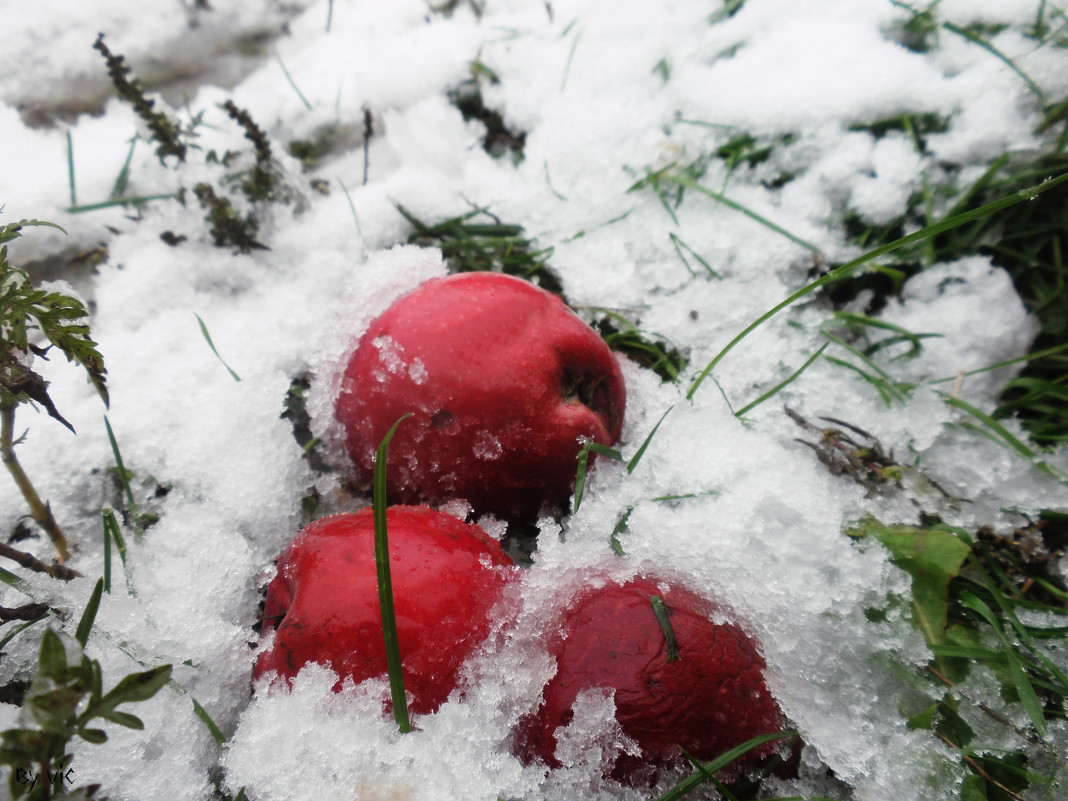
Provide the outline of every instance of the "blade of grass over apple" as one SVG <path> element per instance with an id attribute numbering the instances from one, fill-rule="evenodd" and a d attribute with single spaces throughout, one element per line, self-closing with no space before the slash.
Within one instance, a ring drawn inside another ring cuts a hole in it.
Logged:
<path id="1" fill-rule="evenodd" d="M 374 470 L 373 503 L 375 541 L 375 556 L 382 623 L 391 696 L 394 716 L 401 733 L 409 733 L 411 729 L 405 693 L 401 659 L 396 624 L 390 567 L 386 512 L 388 504 L 386 489 L 386 473 L 388 445 L 399 425 L 413 413 L 407 413 L 397 420 L 382 440 L 377 451 Z"/>
<path id="2" fill-rule="evenodd" d="M 661 597 L 657 595 L 650 596 L 650 602 L 654 613 L 665 638 L 666 644 L 667 662 L 674 662 L 680 660 L 680 654 L 675 634 L 669 618 L 667 609 Z"/>
<path id="3" fill-rule="evenodd" d="M 769 742 L 776 740 L 799 736 L 796 731 L 788 731 L 757 736 L 722 754 L 714 760 L 704 764 L 700 770 L 695 772 L 660 797 L 655 801 L 675 801 L 687 795 L 707 780 L 707 776 L 717 772 L 747 753 Z"/>
<path id="4" fill-rule="evenodd" d="M 803 287 L 766 312 L 739 333 L 715 356 L 693 382 L 686 397 L 692 399 L 701 385 L 723 358 L 750 333 L 776 314 L 817 289 L 847 276 L 864 264 L 912 243 L 937 235 L 998 212 L 1024 201 L 1030 200 L 1068 180 L 1068 171 L 1054 178 L 1047 179 L 1041 183 L 967 212 L 946 218 L 934 224 L 869 251 Z"/>

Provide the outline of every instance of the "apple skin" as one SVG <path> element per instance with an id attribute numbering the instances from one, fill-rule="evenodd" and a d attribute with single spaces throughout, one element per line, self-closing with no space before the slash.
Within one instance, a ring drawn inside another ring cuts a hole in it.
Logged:
<path id="1" fill-rule="evenodd" d="M 758 735 L 782 731 L 785 719 L 763 680 L 764 661 L 753 642 L 735 623 L 723 622 L 725 609 L 673 581 L 644 575 L 621 584 L 610 582 L 584 591 L 561 615 L 549 649 L 557 663 L 557 672 L 544 687 L 542 707 L 521 721 L 516 738 L 519 755 L 528 761 L 540 760 L 551 767 L 561 767 L 555 756 L 557 728 L 572 721 L 572 706 L 581 691 L 604 687 L 614 690 L 616 718 L 624 734 L 639 744 L 641 757 L 620 754 L 611 771 L 611 777 L 629 784 L 651 783 L 663 767 L 681 762 L 680 745 L 699 760 L 708 761 Z M 666 640 L 649 599 L 655 595 L 662 598 L 677 642 L 679 658 L 669 662 Z M 768 754 L 775 746 L 771 744 L 753 751 L 718 775 L 725 780 L 736 778 L 744 768 Z"/>
<path id="2" fill-rule="evenodd" d="M 517 577 L 517 569 L 497 543 L 477 526 L 426 507 L 390 507 L 387 511 L 392 580 L 399 646 L 410 711 L 417 713 L 435 712 L 456 686 L 463 661 L 488 637 L 493 623 L 491 612 L 509 582 Z M 253 679 L 273 672 L 291 680 L 309 661 L 326 665 L 339 675 L 336 691 L 347 676 L 357 683 L 369 678 L 386 676 L 387 669 L 377 584 L 372 507 L 319 519 L 302 529 L 279 559 L 277 575 L 267 587 L 262 634 L 275 630 L 274 642 L 256 661 Z"/>
<path id="3" fill-rule="evenodd" d="M 623 421 L 626 388 L 617 361 L 600 336 L 558 298 L 524 280 L 499 273 L 478 272 L 430 279 L 394 304 L 371 324 L 348 361 L 334 415 L 344 429 L 347 449 L 362 487 L 371 486 L 375 450 L 392 425 L 404 414 L 414 414 L 400 425 L 390 445 L 387 488 L 395 502 L 439 504 L 456 498 L 465 499 L 477 513 L 491 512 L 506 519 L 531 519 L 545 507 L 566 507 L 575 476 L 581 437 L 609 446 L 618 441 Z"/>

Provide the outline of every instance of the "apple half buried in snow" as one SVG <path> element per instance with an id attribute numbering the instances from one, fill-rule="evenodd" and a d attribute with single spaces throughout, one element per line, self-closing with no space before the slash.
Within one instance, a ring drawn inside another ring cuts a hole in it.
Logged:
<path id="1" fill-rule="evenodd" d="M 387 510 L 393 591 L 400 652 L 410 711 L 418 713 L 435 712 L 457 685 L 461 666 L 492 630 L 491 613 L 507 583 L 516 577 L 516 569 L 497 543 L 478 527 L 427 507 L 391 507 Z M 272 672 L 291 679 L 310 661 L 332 667 L 341 681 L 349 676 L 355 682 L 386 675 L 387 667 L 381 620 L 374 549 L 373 511 L 369 506 L 353 514 L 340 514 L 316 520 L 302 530 L 279 558 L 277 575 L 268 586 L 264 611 L 263 634 L 274 631 L 273 645 L 259 656 L 252 678 Z"/>
<path id="2" fill-rule="evenodd" d="M 347 364 L 334 414 L 345 432 L 347 449 L 362 484 L 370 486 L 376 449 L 392 425 L 404 414 L 414 414 L 400 425 L 389 447 L 388 492 L 398 502 L 439 504 L 454 499 L 465 499 L 477 513 L 492 512 L 503 518 L 532 518 L 545 506 L 564 507 L 572 489 L 582 438 L 609 446 L 618 440 L 624 418 L 625 386 L 617 361 L 600 336 L 555 296 L 523 280 L 503 274 L 479 272 L 432 279 L 399 300 L 369 326 Z"/>
<path id="3" fill-rule="evenodd" d="M 604 688 L 614 695 L 615 716 L 623 733 L 641 748 L 641 757 L 621 753 L 610 772 L 614 779 L 635 784 L 654 780 L 657 769 L 682 760 L 680 746 L 698 759 L 706 762 L 758 735 L 782 731 L 785 720 L 762 677 L 765 664 L 753 641 L 734 623 L 727 619 L 725 609 L 673 581 L 644 575 L 621 584 L 612 582 L 584 591 L 561 615 L 549 649 L 557 664 L 557 671 L 544 688 L 542 707 L 521 722 L 516 739 L 519 754 L 527 760 L 539 759 L 552 767 L 561 767 L 556 754 L 558 729 L 572 721 L 574 703 L 582 691 Z M 734 779 L 743 767 L 768 754 L 773 744 L 754 750 L 722 772 L 720 778 Z M 658 617 L 653 597 L 659 598 L 665 625 Z"/>

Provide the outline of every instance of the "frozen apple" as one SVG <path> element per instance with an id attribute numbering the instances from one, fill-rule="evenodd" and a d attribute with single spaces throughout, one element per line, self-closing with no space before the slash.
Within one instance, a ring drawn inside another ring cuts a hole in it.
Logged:
<path id="1" fill-rule="evenodd" d="M 344 431 L 348 453 L 364 486 L 371 484 L 375 450 L 393 423 L 408 412 L 414 415 L 399 427 L 390 446 L 387 483 L 391 498 L 404 503 L 440 503 L 463 498 L 478 512 L 491 512 L 506 518 L 531 518 L 543 508 L 566 506 L 576 474 L 577 456 L 584 439 L 611 446 L 618 438 L 623 424 L 625 386 L 617 361 L 600 336 L 558 298 L 521 279 L 497 273 L 467 273 L 430 280 L 396 302 L 371 324 L 348 361 L 335 413 Z"/>
<path id="2" fill-rule="evenodd" d="M 498 544 L 478 527 L 427 507 L 390 507 L 387 512 L 395 613 L 403 671 L 411 712 L 434 712 L 457 686 L 461 665 L 491 632 L 493 610 L 516 569 Z M 373 510 L 369 507 L 352 514 L 340 514 L 316 520 L 301 531 L 278 560 L 278 573 L 268 586 L 264 611 L 263 634 L 274 631 L 273 645 L 260 655 L 254 670 L 254 679 L 271 672 L 292 679 L 306 663 L 321 663 L 333 669 L 339 676 L 338 687 L 347 676 L 357 683 L 372 677 L 384 677 L 387 671 L 374 556 Z"/>
<path id="3" fill-rule="evenodd" d="M 558 730 L 572 721 L 575 701 L 584 690 L 605 689 L 613 694 L 616 718 L 623 733 L 639 745 L 641 756 L 620 755 L 611 772 L 620 781 L 648 780 L 658 768 L 682 760 L 680 747 L 705 762 L 758 735 L 781 731 L 785 720 L 762 677 L 765 664 L 754 642 L 729 617 L 728 611 L 673 581 L 644 575 L 621 584 L 612 582 L 584 591 L 560 616 L 558 630 L 550 645 L 558 670 L 545 686 L 542 705 L 535 714 L 522 720 L 516 739 L 522 757 L 560 767 L 556 754 Z M 750 761 L 768 753 L 766 748 L 749 754 Z"/>

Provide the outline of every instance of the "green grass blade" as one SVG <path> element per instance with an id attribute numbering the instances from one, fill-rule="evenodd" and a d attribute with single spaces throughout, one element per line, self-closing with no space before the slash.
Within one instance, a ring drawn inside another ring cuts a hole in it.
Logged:
<path id="1" fill-rule="evenodd" d="M 356 229 L 361 241 L 363 241 L 363 236 L 355 206 L 348 189 L 340 177 L 337 178 L 338 182 L 341 187 L 346 198 L 355 223 Z"/>
<path id="2" fill-rule="evenodd" d="M 688 245 L 673 233 L 669 232 L 669 237 L 673 245 L 678 256 L 692 276 L 696 276 L 696 273 L 690 265 L 682 251 L 684 249 L 705 268 L 710 277 L 719 279 L 722 278 L 710 265 L 705 259 L 698 254 Z"/>
<path id="3" fill-rule="evenodd" d="M 96 203 L 83 205 L 73 205 L 65 210 L 69 213 L 82 213 L 117 206 L 140 206 L 152 201 L 159 200 L 174 199 L 178 196 L 174 194 L 160 194 L 156 195 L 125 197 L 118 197 Z"/>
<path id="4" fill-rule="evenodd" d="M 70 130 L 68 129 L 66 133 L 66 138 L 67 160 L 70 201 L 71 208 L 77 206 L 74 166 L 73 144 Z"/>
<path id="5" fill-rule="evenodd" d="M 622 455 L 619 451 L 592 441 L 586 441 L 580 450 L 578 456 L 573 506 L 572 513 L 577 513 L 582 501 L 586 479 L 590 451 L 603 455 L 616 461 L 623 461 Z"/>
<path id="6" fill-rule="evenodd" d="M 710 762 L 706 763 L 700 771 L 696 771 L 673 788 L 658 798 L 657 801 L 675 801 L 693 791 L 705 781 L 708 774 L 714 774 L 748 752 L 774 740 L 798 736 L 796 732 L 790 731 L 771 734 L 759 735 L 726 752 Z"/>
<path id="7" fill-rule="evenodd" d="M 1068 477 L 1039 458 L 1035 451 L 1009 432 L 1003 425 L 967 402 L 941 392 L 945 403 L 967 413 L 984 424 L 997 438 L 991 435 L 991 438 L 1010 448 L 1032 464 L 1037 469 L 1064 483 L 1068 483 Z"/>
<path id="8" fill-rule="evenodd" d="M 140 525 L 138 508 L 132 492 L 127 471 L 124 465 L 121 454 L 108 417 L 105 414 L 104 419 L 108 437 L 118 470 L 119 477 L 126 497 L 131 524 L 138 539 L 143 535 L 143 530 Z"/>
<path id="9" fill-rule="evenodd" d="M 750 403 L 735 412 L 735 416 L 739 418 L 743 417 L 745 413 L 751 410 L 776 394 L 795 380 L 815 361 L 819 358 L 831 343 L 824 343 L 821 347 L 808 358 L 800 368 L 783 381 Z"/>
<path id="10" fill-rule="evenodd" d="M 689 178 L 679 175 L 664 175 L 666 179 L 670 180 L 681 186 L 692 189 L 711 198 L 724 205 L 749 217 L 755 221 L 795 243 L 818 255 L 822 255 L 821 250 L 816 246 L 797 236 L 759 214 L 719 193 L 702 186 Z"/>
<path id="11" fill-rule="evenodd" d="M 666 656 L 667 662 L 674 662 L 680 660 L 680 654 L 675 634 L 671 624 L 667 610 L 661 597 L 657 595 L 652 595 L 650 601 L 653 611 L 666 642 Z"/>
<path id="12" fill-rule="evenodd" d="M 96 584 L 78 624 L 75 637 L 84 649 L 85 648 L 95 620 L 100 604 L 104 588 L 104 579 L 100 578 Z"/>
<path id="13" fill-rule="evenodd" d="M 961 594 L 960 600 L 963 605 L 975 612 L 992 627 L 1003 645 L 1010 675 L 1021 702 L 1038 734 L 1042 739 L 1046 739 L 1046 726 L 1042 706 L 1029 679 L 997 619 L 990 608 L 980 598 L 966 592 Z"/>
<path id="14" fill-rule="evenodd" d="M 17 575 L 1 567 L 0 568 L 0 582 L 1 582 L 32 597 L 29 586 L 24 580 Z"/>
<path id="15" fill-rule="evenodd" d="M 291 76 L 280 57 L 276 55 L 276 59 L 287 81 L 308 111 L 312 111 L 312 106 L 294 82 Z"/>
<path id="16" fill-rule="evenodd" d="M 373 505 L 375 540 L 375 554 L 381 615 L 394 717 L 402 734 L 411 731 L 405 692 L 395 615 L 388 547 L 386 474 L 388 446 L 398 426 L 413 413 L 408 413 L 397 420 L 382 440 L 377 451 L 374 470 Z"/>
<path id="17" fill-rule="evenodd" d="M 110 195 L 111 198 L 120 198 L 124 193 L 128 184 L 130 173 L 130 166 L 137 141 L 139 140 L 139 136 L 136 132 L 130 141 L 130 146 L 123 165 L 117 177 Z M 76 205 L 75 204 L 72 197 L 72 206 Z"/>
<path id="18" fill-rule="evenodd" d="M 17 635 L 31 626 L 47 618 L 48 614 L 46 613 L 35 619 L 18 625 L 9 630 L 4 637 L 0 638 L 0 650 L 17 636 Z"/>
<path id="19" fill-rule="evenodd" d="M 128 594 L 132 596 L 137 595 L 132 586 L 126 563 L 126 544 L 118 522 L 112 509 L 106 508 L 101 511 L 104 526 L 105 568 L 105 588 L 110 594 L 110 547 L 109 543 L 113 542 L 122 564 Z"/>
<path id="20" fill-rule="evenodd" d="M 636 468 L 661 424 L 674 407 L 672 404 L 664 413 L 647 436 L 632 458 L 627 462 L 626 469 L 628 474 L 633 473 L 634 469 Z"/>
<path id="21" fill-rule="evenodd" d="M 1068 350 L 1068 343 L 1045 349 L 969 371 L 956 375 L 926 381 L 925 384 L 933 384 L 944 383 L 957 380 L 961 377 L 966 377 L 996 370 L 1014 364 L 1036 360 L 1044 357 Z"/>
<path id="22" fill-rule="evenodd" d="M 868 262 L 915 242 L 961 226 L 973 221 L 993 214 L 1024 201 L 1030 200 L 1068 180 L 1068 171 L 1058 176 L 967 212 L 946 218 L 937 223 L 869 251 L 808 284 L 760 316 L 737 335 L 714 357 L 695 380 L 687 394 L 687 399 L 692 399 L 697 390 L 721 360 L 755 329 L 787 307 L 819 288 L 844 278 Z"/>
<path id="23" fill-rule="evenodd" d="M 204 724 L 211 734 L 213 738 L 219 746 L 223 746 L 227 741 L 226 737 L 203 706 L 199 703 L 195 697 L 190 696 L 195 714 Z"/>
<path id="24" fill-rule="evenodd" d="M 196 313 L 194 313 L 199 325 L 201 333 L 212 351 L 220 362 L 226 369 L 236 382 L 240 382 L 241 378 L 225 361 L 219 353 L 202 318 Z"/>
<path id="25" fill-rule="evenodd" d="M 1019 76 L 1036 96 L 1042 106 L 1047 106 L 1046 96 L 1039 86 L 1008 57 L 991 44 L 972 32 L 960 27 L 949 21 L 945 21 L 941 25 L 946 29 L 985 49 L 1004 63 Z"/>

